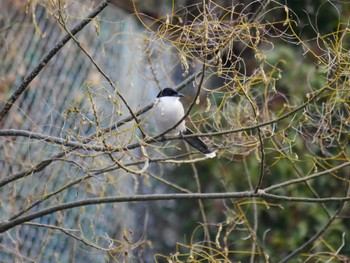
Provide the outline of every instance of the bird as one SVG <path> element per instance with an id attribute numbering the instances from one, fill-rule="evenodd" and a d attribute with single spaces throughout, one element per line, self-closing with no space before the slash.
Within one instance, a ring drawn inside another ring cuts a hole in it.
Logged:
<path id="1" fill-rule="evenodd" d="M 164 133 L 165 131 L 170 130 L 165 134 L 174 136 L 179 135 L 186 135 L 195 134 L 185 125 L 185 121 L 183 118 L 185 114 L 184 108 L 180 98 L 185 96 L 184 95 L 171 88 L 167 87 L 160 91 L 157 96 L 154 102 L 154 115 L 156 124 L 160 133 Z M 190 145 L 196 149 L 204 154 L 209 158 L 214 158 L 216 154 L 205 142 L 198 137 L 184 137 L 183 139 Z M 175 128 L 174 126 L 178 123 L 179 123 Z"/>

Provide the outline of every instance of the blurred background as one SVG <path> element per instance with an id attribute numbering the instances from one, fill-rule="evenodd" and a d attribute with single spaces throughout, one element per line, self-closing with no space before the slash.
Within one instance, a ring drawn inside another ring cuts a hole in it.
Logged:
<path id="1" fill-rule="evenodd" d="M 1 130 L 14 129 L 31 131 L 73 141 L 82 141 L 129 115 L 128 109 L 117 96 L 120 92 L 134 112 L 151 103 L 159 90 L 167 86 L 174 87 L 201 69 L 203 51 L 208 59 L 221 61 L 208 68 L 209 75 L 205 80 L 200 98 L 188 122 L 200 132 L 220 131 L 244 127 L 276 118 L 304 102 L 308 95 L 329 85 L 336 93 L 327 93 L 301 114 L 292 116 L 263 130 L 266 168 L 263 187 L 330 168 L 348 159 L 349 110 L 348 104 L 348 57 L 342 56 L 341 63 L 324 68 L 322 62 L 334 57 L 325 43 L 333 43 L 333 53 L 348 54 L 347 30 L 350 5 L 349 1 L 272 1 L 266 7 L 264 1 L 208 1 L 207 16 L 201 16 L 203 1 L 186 0 L 166 1 L 131 1 L 115 0 L 76 37 L 104 73 L 111 78 L 116 90 L 110 87 L 108 82 L 76 43 L 71 39 L 44 68 L 17 101 L 0 125 Z M 196 244 L 198 254 L 224 256 L 227 250 L 231 251 L 225 262 L 259 262 L 287 255 L 312 237 L 326 223 L 338 204 L 282 203 L 249 199 L 236 200 L 193 200 L 108 204 L 75 208 L 42 217 L 30 223 L 13 228 L 0 236 L 0 262 L 132 262 L 175 261 L 176 252 L 189 258 Z M 98 152 L 87 152 L 54 143 L 47 143 L 17 136 L 0 137 L 0 180 L 23 172 L 26 176 L 0 188 L 0 221 L 7 220 L 26 208 L 36 211 L 62 203 L 94 197 L 156 193 L 227 192 L 253 190 L 259 178 L 260 168 L 259 136 L 255 130 L 207 139 L 218 152 L 218 158 L 194 163 L 179 164 L 153 162 L 142 176 L 126 172 L 112 162 L 109 155 Z M 0 99 L 1 106 L 45 55 L 66 33 L 55 18 L 59 1 L 19 1 L 1 0 L 0 5 Z M 350 256 L 349 241 L 348 206 L 346 206 L 336 222 L 302 259 L 315 255 L 336 260 L 344 260 Z M 279 189 L 277 194 L 303 197 L 342 196 L 348 187 L 349 169 L 344 167 L 334 176 L 323 177 L 309 185 L 300 185 Z M 96 145 L 111 145 L 124 146 L 143 139 L 139 129 L 131 122 L 91 141 Z M 100 1 L 61 1 L 64 11 L 62 17 L 69 29 L 85 18 Z M 181 142 L 171 142 L 169 149 L 146 148 L 152 158 L 170 158 L 191 151 Z M 141 161 L 141 165 L 131 166 L 141 170 L 143 151 L 136 149 L 112 155 L 125 163 Z M 202 25 L 197 19 L 213 21 L 206 48 L 202 49 L 201 35 Z M 189 106 L 196 91 L 199 76 L 183 89 L 185 105 Z M 151 110 L 142 116 L 142 126 L 149 135 L 155 135 Z M 241 30 L 229 45 L 229 51 L 220 54 L 215 46 L 226 45 L 230 35 L 237 27 Z M 323 124 L 327 116 L 324 104 L 340 110 L 330 112 L 334 132 Z M 247 84 L 248 92 L 261 115 L 255 116 L 243 87 Z M 50 165 L 34 173 L 31 169 L 49 159 Z M 288 18 L 292 19 L 297 33 L 287 26 Z M 193 34 L 183 40 L 182 29 Z M 252 26 L 242 33 L 244 23 Z M 333 82 L 334 72 L 341 72 Z M 331 100 L 341 98 L 339 105 Z M 342 33 L 346 36 L 337 42 Z"/>

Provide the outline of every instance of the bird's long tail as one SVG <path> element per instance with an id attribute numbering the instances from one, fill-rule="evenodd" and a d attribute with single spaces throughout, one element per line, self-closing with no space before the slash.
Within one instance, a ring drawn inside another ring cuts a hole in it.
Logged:
<path id="1" fill-rule="evenodd" d="M 199 151 L 203 153 L 208 157 L 210 158 L 214 158 L 216 155 L 216 153 L 202 140 L 198 137 L 188 137 L 183 139 L 190 145 Z M 195 134 L 188 128 L 186 128 L 185 132 L 183 132 L 184 135 L 188 135 Z"/>

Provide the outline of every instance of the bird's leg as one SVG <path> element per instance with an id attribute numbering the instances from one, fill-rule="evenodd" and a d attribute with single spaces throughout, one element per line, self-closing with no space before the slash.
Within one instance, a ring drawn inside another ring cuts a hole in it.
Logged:
<path id="1" fill-rule="evenodd" d="M 183 140 L 184 140 L 184 134 L 181 130 L 179 133 L 180 138 Z"/>
<path id="2" fill-rule="evenodd" d="M 160 135 L 160 139 L 162 142 L 166 142 L 167 140 L 166 136 L 164 133 L 161 137 Z"/>

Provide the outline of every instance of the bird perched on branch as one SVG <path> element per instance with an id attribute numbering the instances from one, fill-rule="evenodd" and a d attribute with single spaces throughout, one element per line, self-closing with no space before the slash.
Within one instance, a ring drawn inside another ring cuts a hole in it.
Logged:
<path id="1" fill-rule="evenodd" d="M 162 133 L 172 128 L 171 130 L 166 133 L 166 135 L 189 135 L 194 133 L 188 128 L 185 125 L 184 114 L 185 116 L 184 108 L 180 100 L 184 95 L 171 88 L 166 88 L 158 93 L 154 106 L 155 108 L 154 114 L 156 123 L 158 127 L 159 132 Z M 210 158 L 214 158 L 216 154 L 205 142 L 198 137 L 184 137 L 184 140 L 193 147 L 204 154 Z M 178 125 L 174 127 L 177 123 Z"/>

